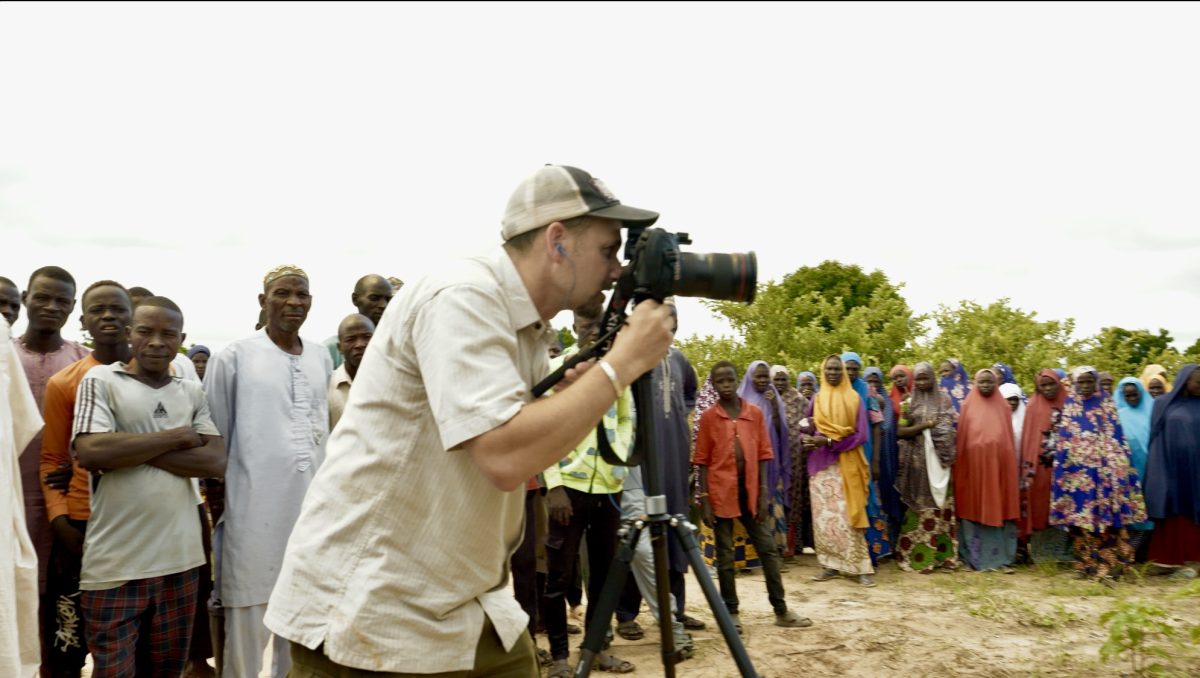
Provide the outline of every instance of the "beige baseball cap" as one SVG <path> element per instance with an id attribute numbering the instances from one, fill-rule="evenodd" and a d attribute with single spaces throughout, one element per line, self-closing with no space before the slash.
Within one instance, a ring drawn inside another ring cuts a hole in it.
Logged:
<path id="1" fill-rule="evenodd" d="M 560 165 L 546 165 L 523 180 L 510 197 L 502 223 L 501 237 L 504 241 L 552 223 L 586 215 L 608 218 L 621 221 L 626 226 L 650 226 L 658 219 L 658 213 L 621 204 L 605 185 L 581 169 Z"/>

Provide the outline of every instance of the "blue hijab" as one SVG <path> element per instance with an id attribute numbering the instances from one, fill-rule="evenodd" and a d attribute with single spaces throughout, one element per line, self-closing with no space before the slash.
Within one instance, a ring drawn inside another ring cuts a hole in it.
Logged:
<path id="1" fill-rule="evenodd" d="M 954 367 L 951 376 L 940 378 L 939 386 L 942 391 L 948 395 L 957 415 L 961 410 L 962 403 L 971 391 L 971 380 L 965 368 L 959 360 L 952 358 L 946 360 Z"/>
<path id="2" fill-rule="evenodd" d="M 883 516 L 876 482 L 872 480 L 869 484 L 869 490 L 867 510 L 869 525 L 866 536 L 868 541 L 872 563 L 876 563 L 879 558 L 891 554 L 889 527 Z M 880 411 L 880 405 L 876 399 L 868 397 L 870 387 L 863 378 L 863 361 L 856 352 L 845 352 L 840 357 L 843 363 L 853 360 L 859 364 L 860 368 L 859 376 L 850 383 L 868 410 Z M 867 434 L 863 447 L 865 458 L 869 466 L 873 463 L 875 453 L 871 428 L 869 423 Z M 881 476 L 884 471 L 881 464 Z M 883 400 L 890 400 L 884 396 Z"/>
<path id="3" fill-rule="evenodd" d="M 1197 368 L 1197 363 L 1190 363 L 1183 366 L 1176 378 L 1172 390 L 1154 401 L 1152 410 L 1149 449 L 1144 487 L 1148 513 L 1151 518 L 1158 520 L 1180 515 L 1200 524 L 1200 458 L 1196 454 L 1196 441 L 1200 439 L 1200 399 L 1186 395 L 1186 384 L 1190 376 Z"/>
<path id="4" fill-rule="evenodd" d="M 993 369 L 1000 378 L 1000 382 L 997 385 L 997 387 L 1006 383 L 1017 383 L 1012 370 L 1006 363 L 998 362 L 993 365 Z"/>
<path id="5" fill-rule="evenodd" d="M 789 495 L 791 475 L 789 437 L 785 406 L 781 396 L 769 380 L 767 388 L 775 393 L 774 399 L 769 401 L 754 388 L 753 380 L 755 372 L 759 366 L 765 366 L 769 371 L 770 365 L 766 361 L 758 360 L 751 363 L 745 373 L 737 394 L 746 402 L 749 402 L 763 411 L 775 458 L 766 463 L 768 488 L 773 497 L 779 480 L 783 482 L 783 498 L 786 505 Z"/>
<path id="6" fill-rule="evenodd" d="M 812 378 L 814 389 L 814 394 L 820 391 L 820 380 L 812 371 L 806 371 L 798 373 L 796 384 L 796 388 L 798 389 L 803 378 L 806 376 Z"/>
<path id="7" fill-rule="evenodd" d="M 1131 462 L 1135 468 L 1139 478 L 1145 479 L 1150 437 L 1151 419 L 1154 401 L 1138 378 L 1134 377 L 1125 377 L 1114 388 L 1113 398 L 1115 402 L 1121 427 L 1131 452 Z M 1132 383 L 1137 389 L 1140 396 L 1138 407 L 1129 406 L 1124 397 L 1124 386 Z M 1131 527 L 1144 530 L 1153 528 L 1153 522 L 1148 521 Z"/>

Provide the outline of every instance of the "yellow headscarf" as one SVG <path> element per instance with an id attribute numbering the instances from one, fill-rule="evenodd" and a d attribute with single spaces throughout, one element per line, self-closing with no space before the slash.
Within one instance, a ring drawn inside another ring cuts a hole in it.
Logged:
<path id="1" fill-rule="evenodd" d="M 830 355 L 824 360 L 820 371 L 821 389 L 816 393 L 813 414 L 814 423 L 819 431 L 834 440 L 842 440 L 855 432 L 861 400 L 848 379 L 844 377 L 838 385 L 834 386 L 825 381 L 824 367 L 831 360 L 842 361 L 838 355 Z M 864 529 L 870 526 L 866 510 L 869 494 L 870 472 L 861 446 L 851 450 L 842 452 L 838 457 L 838 467 L 842 477 L 848 517 L 853 528 Z"/>
<path id="2" fill-rule="evenodd" d="M 1163 384 L 1165 393 L 1172 392 L 1172 384 L 1167 375 L 1167 371 L 1163 366 L 1156 364 L 1150 364 L 1142 372 L 1140 379 L 1142 383 L 1148 390 L 1152 379 L 1157 379 Z"/>

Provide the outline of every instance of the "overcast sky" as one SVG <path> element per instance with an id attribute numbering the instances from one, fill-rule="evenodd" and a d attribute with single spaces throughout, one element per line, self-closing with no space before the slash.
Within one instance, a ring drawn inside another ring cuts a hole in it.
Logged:
<path id="1" fill-rule="evenodd" d="M 377 273 L 413 280 L 450 258 L 481 252 L 499 242 L 499 223 L 508 194 L 525 175 L 547 162 L 576 165 L 602 179 L 624 203 L 661 211 L 660 227 L 691 233 L 695 251 L 757 251 L 760 282 L 830 258 L 885 271 L 919 313 L 968 298 L 985 304 L 1004 296 L 1043 319 L 1077 318 L 1080 337 L 1108 325 L 1169 330 L 1182 350 L 1200 335 L 1200 5 L 1179 3 L 820 4 L 746 3 L 516 4 L 384 3 L 68 4 L 0 3 L 0 273 L 21 284 L 41 264 L 63 265 L 84 285 L 106 277 L 172 297 L 184 309 L 189 340 L 218 347 L 252 332 L 263 273 L 280 262 L 301 265 L 310 275 L 315 304 L 302 334 L 317 341 L 334 333 L 359 275 Z M 681 335 L 728 332 L 697 301 L 681 304 Z M 81 338 L 74 318 L 64 334 Z"/>

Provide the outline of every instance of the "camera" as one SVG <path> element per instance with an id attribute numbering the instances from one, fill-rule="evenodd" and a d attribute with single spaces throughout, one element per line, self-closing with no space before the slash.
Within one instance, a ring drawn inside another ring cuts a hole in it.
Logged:
<path id="1" fill-rule="evenodd" d="M 650 298 L 660 302 L 670 296 L 698 297 L 752 303 L 756 291 L 756 253 L 721 253 L 699 254 L 680 251 L 680 245 L 690 245 L 691 241 L 687 233 L 671 233 L 659 228 L 644 228 L 630 228 L 624 257 L 629 260 L 617 284 L 617 293 L 621 298 L 638 300 Z"/>

